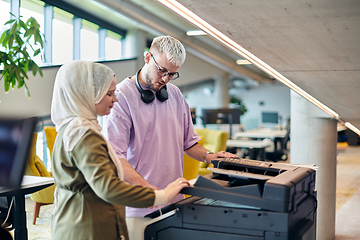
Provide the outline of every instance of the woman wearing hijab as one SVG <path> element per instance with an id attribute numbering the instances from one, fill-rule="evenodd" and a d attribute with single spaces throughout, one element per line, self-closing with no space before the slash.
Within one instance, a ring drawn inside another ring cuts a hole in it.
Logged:
<path id="1" fill-rule="evenodd" d="M 54 210 L 52 220 L 52 240 L 84 239 L 88 240 L 95 239 L 107 240 L 116 239 L 129 239 L 125 219 L 125 206 L 144 208 L 156 205 L 163 205 L 171 201 L 183 187 L 188 187 L 189 183 L 185 179 L 180 178 L 170 184 L 163 190 L 155 190 L 138 186 L 134 186 L 124 182 L 124 175 L 122 167 L 118 163 L 116 153 L 109 143 L 101 133 L 101 127 L 97 120 L 97 115 L 103 116 L 109 114 L 114 102 L 118 101 L 115 94 L 116 86 L 116 79 L 112 70 L 106 66 L 98 63 L 79 61 L 73 61 L 61 67 L 56 76 L 51 107 L 51 117 L 58 133 L 54 144 L 52 164 L 53 175 L 57 186 L 55 194 Z"/>

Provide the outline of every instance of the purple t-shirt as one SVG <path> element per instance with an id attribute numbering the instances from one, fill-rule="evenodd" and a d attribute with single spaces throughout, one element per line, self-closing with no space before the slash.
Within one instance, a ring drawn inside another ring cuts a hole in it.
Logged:
<path id="1" fill-rule="evenodd" d="M 182 176 L 183 166 L 183 151 L 189 148 L 200 140 L 199 136 L 195 133 L 191 118 L 189 107 L 184 97 L 180 91 L 174 84 L 168 83 L 167 88 L 169 99 L 161 103 L 156 97 L 149 105 L 145 103 L 140 99 L 140 94 L 136 87 L 135 82 L 127 78 L 116 86 L 121 91 L 117 96 L 119 100 L 112 109 L 110 114 L 106 118 L 106 127 L 105 132 L 108 138 L 115 150 L 119 158 L 123 158 L 127 160 L 141 176 L 143 176 L 150 184 L 159 188 L 163 189 L 171 182 Z M 143 209 L 126 207 L 126 217 L 141 217 L 157 209 L 151 208 Z M 178 195 L 173 202 L 183 199 L 183 195 Z M 141 85 L 144 90 L 148 90 L 149 86 Z"/>

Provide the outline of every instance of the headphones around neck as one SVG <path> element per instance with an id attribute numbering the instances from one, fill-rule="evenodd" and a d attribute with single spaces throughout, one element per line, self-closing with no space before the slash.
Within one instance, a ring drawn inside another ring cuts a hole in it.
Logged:
<path id="1" fill-rule="evenodd" d="M 138 90 L 141 94 L 141 99 L 143 102 L 148 104 L 152 102 L 155 98 L 155 95 L 157 99 L 162 102 L 166 101 L 168 98 L 167 86 L 166 85 L 154 94 L 151 90 L 143 90 L 140 85 L 138 81 L 138 75 L 141 70 L 141 69 L 136 73 L 135 78 L 135 83 Z"/>

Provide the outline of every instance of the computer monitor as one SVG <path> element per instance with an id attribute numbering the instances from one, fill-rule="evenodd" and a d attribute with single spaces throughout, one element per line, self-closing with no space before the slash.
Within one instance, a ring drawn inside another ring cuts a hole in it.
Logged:
<path id="1" fill-rule="evenodd" d="M 276 112 L 262 112 L 262 123 L 269 123 L 278 124 L 279 118 L 278 113 Z"/>
<path id="2" fill-rule="evenodd" d="M 240 124 L 241 109 L 237 108 L 232 109 L 228 108 L 224 108 L 222 109 L 203 109 L 202 112 L 202 117 L 204 128 L 208 124 L 229 124 L 229 137 L 232 138 L 232 124 Z"/>
<path id="3" fill-rule="evenodd" d="M 0 187 L 18 188 L 21 184 L 24 172 L 26 162 L 31 145 L 34 130 L 37 123 L 37 118 L 32 116 L 32 118 L 22 119 L 0 119 Z"/>
<path id="4" fill-rule="evenodd" d="M 240 121 L 241 109 L 236 108 L 232 109 L 226 108 L 222 108 L 224 109 L 203 109 L 202 111 L 202 115 L 203 125 L 210 124 L 240 124 Z"/>

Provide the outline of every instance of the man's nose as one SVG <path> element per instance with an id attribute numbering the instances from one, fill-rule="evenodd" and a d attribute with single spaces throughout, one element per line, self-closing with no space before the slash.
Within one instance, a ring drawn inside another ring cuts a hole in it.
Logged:
<path id="1" fill-rule="evenodd" d="M 170 81 L 168 77 L 168 75 L 164 76 L 162 76 L 161 79 L 166 83 L 168 83 Z"/>

